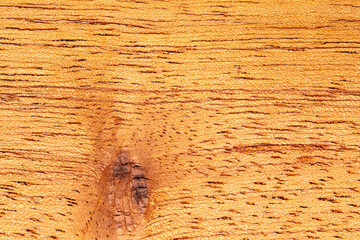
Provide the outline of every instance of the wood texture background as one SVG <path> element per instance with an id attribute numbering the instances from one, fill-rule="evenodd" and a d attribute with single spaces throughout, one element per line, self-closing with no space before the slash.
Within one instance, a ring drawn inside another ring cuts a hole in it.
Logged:
<path id="1" fill-rule="evenodd" d="M 360 239 L 360 82 L 360 5 L 357 0 L 227 1 L 178 0 L 100 1 L 2 0 L 0 8 L 0 239 L 283 239 Z M 145 222 L 134 232 L 117 237 L 110 225 L 111 221 L 102 208 L 106 169 L 119 149 L 129 149 L 145 167 L 149 176 L 151 194 Z"/>

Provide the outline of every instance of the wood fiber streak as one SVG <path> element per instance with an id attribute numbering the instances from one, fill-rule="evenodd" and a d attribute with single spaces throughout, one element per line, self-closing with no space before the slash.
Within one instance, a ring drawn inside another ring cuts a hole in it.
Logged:
<path id="1" fill-rule="evenodd" d="M 279 1 L 275 0 L 252 1 L 186 0 L 179 1 L 81 0 L 2 0 L 0 7 L 0 239 L 12 240 L 33 239 L 86 240 L 119 239 L 166 240 L 185 239 L 359 239 L 360 231 L 360 54 L 360 5 L 358 0 Z M 120 150 L 129 155 L 129 161 L 116 160 Z"/>

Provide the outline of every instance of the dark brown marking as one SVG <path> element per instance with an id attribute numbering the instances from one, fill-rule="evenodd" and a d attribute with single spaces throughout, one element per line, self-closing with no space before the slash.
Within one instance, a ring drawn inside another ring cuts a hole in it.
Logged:
<path id="1" fill-rule="evenodd" d="M 109 190 L 108 197 L 113 214 L 114 224 L 117 229 L 121 229 L 121 231 L 133 231 L 146 211 L 149 196 L 148 183 L 148 178 L 146 178 L 146 173 L 143 167 L 137 163 L 134 163 L 128 152 L 121 151 L 114 162 L 111 173 L 110 171 Z"/>

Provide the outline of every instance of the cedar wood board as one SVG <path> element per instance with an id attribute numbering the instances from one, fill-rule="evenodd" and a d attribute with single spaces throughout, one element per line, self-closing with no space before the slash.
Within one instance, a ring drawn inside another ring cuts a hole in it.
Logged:
<path id="1" fill-rule="evenodd" d="M 174 1 L 139 0 L 100 1 L 2 0 L 0 7 L 0 239 L 63 239 L 67 240 L 122 239 L 360 239 L 360 36 L 360 3 L 354 0 L 276 1 L 267 0 L 229 1 L 178 0 Z M 111 209 L 105 206 L 111 169 L 119 152 L 126 150 L 145 170 L 149 193 L 146 213 L 139 217 L 137 212 L 130 212 L 138 219 L 131 230 L 114 227 Z"/>

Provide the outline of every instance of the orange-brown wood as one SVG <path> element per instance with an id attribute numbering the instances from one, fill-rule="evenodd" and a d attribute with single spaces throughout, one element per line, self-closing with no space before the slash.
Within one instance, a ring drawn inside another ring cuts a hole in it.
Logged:
<path id="1" fill-rule="evenodd" d="M 5 0 L 0 3 L 0 206 L 0 239 L 199 239 L 359 239 L 360 231 L 360 101 L 360 28 L 360 4 L 357 0 L 231 1 L 182 0 L 178 1 L 109 1 Z M 110 169 L 118 153 L 127 150 L 146 171 L 150 193 L 145 214 L 133 231 L 119 233 L 114 226 L 113 214 L 106 204 Z"/>

